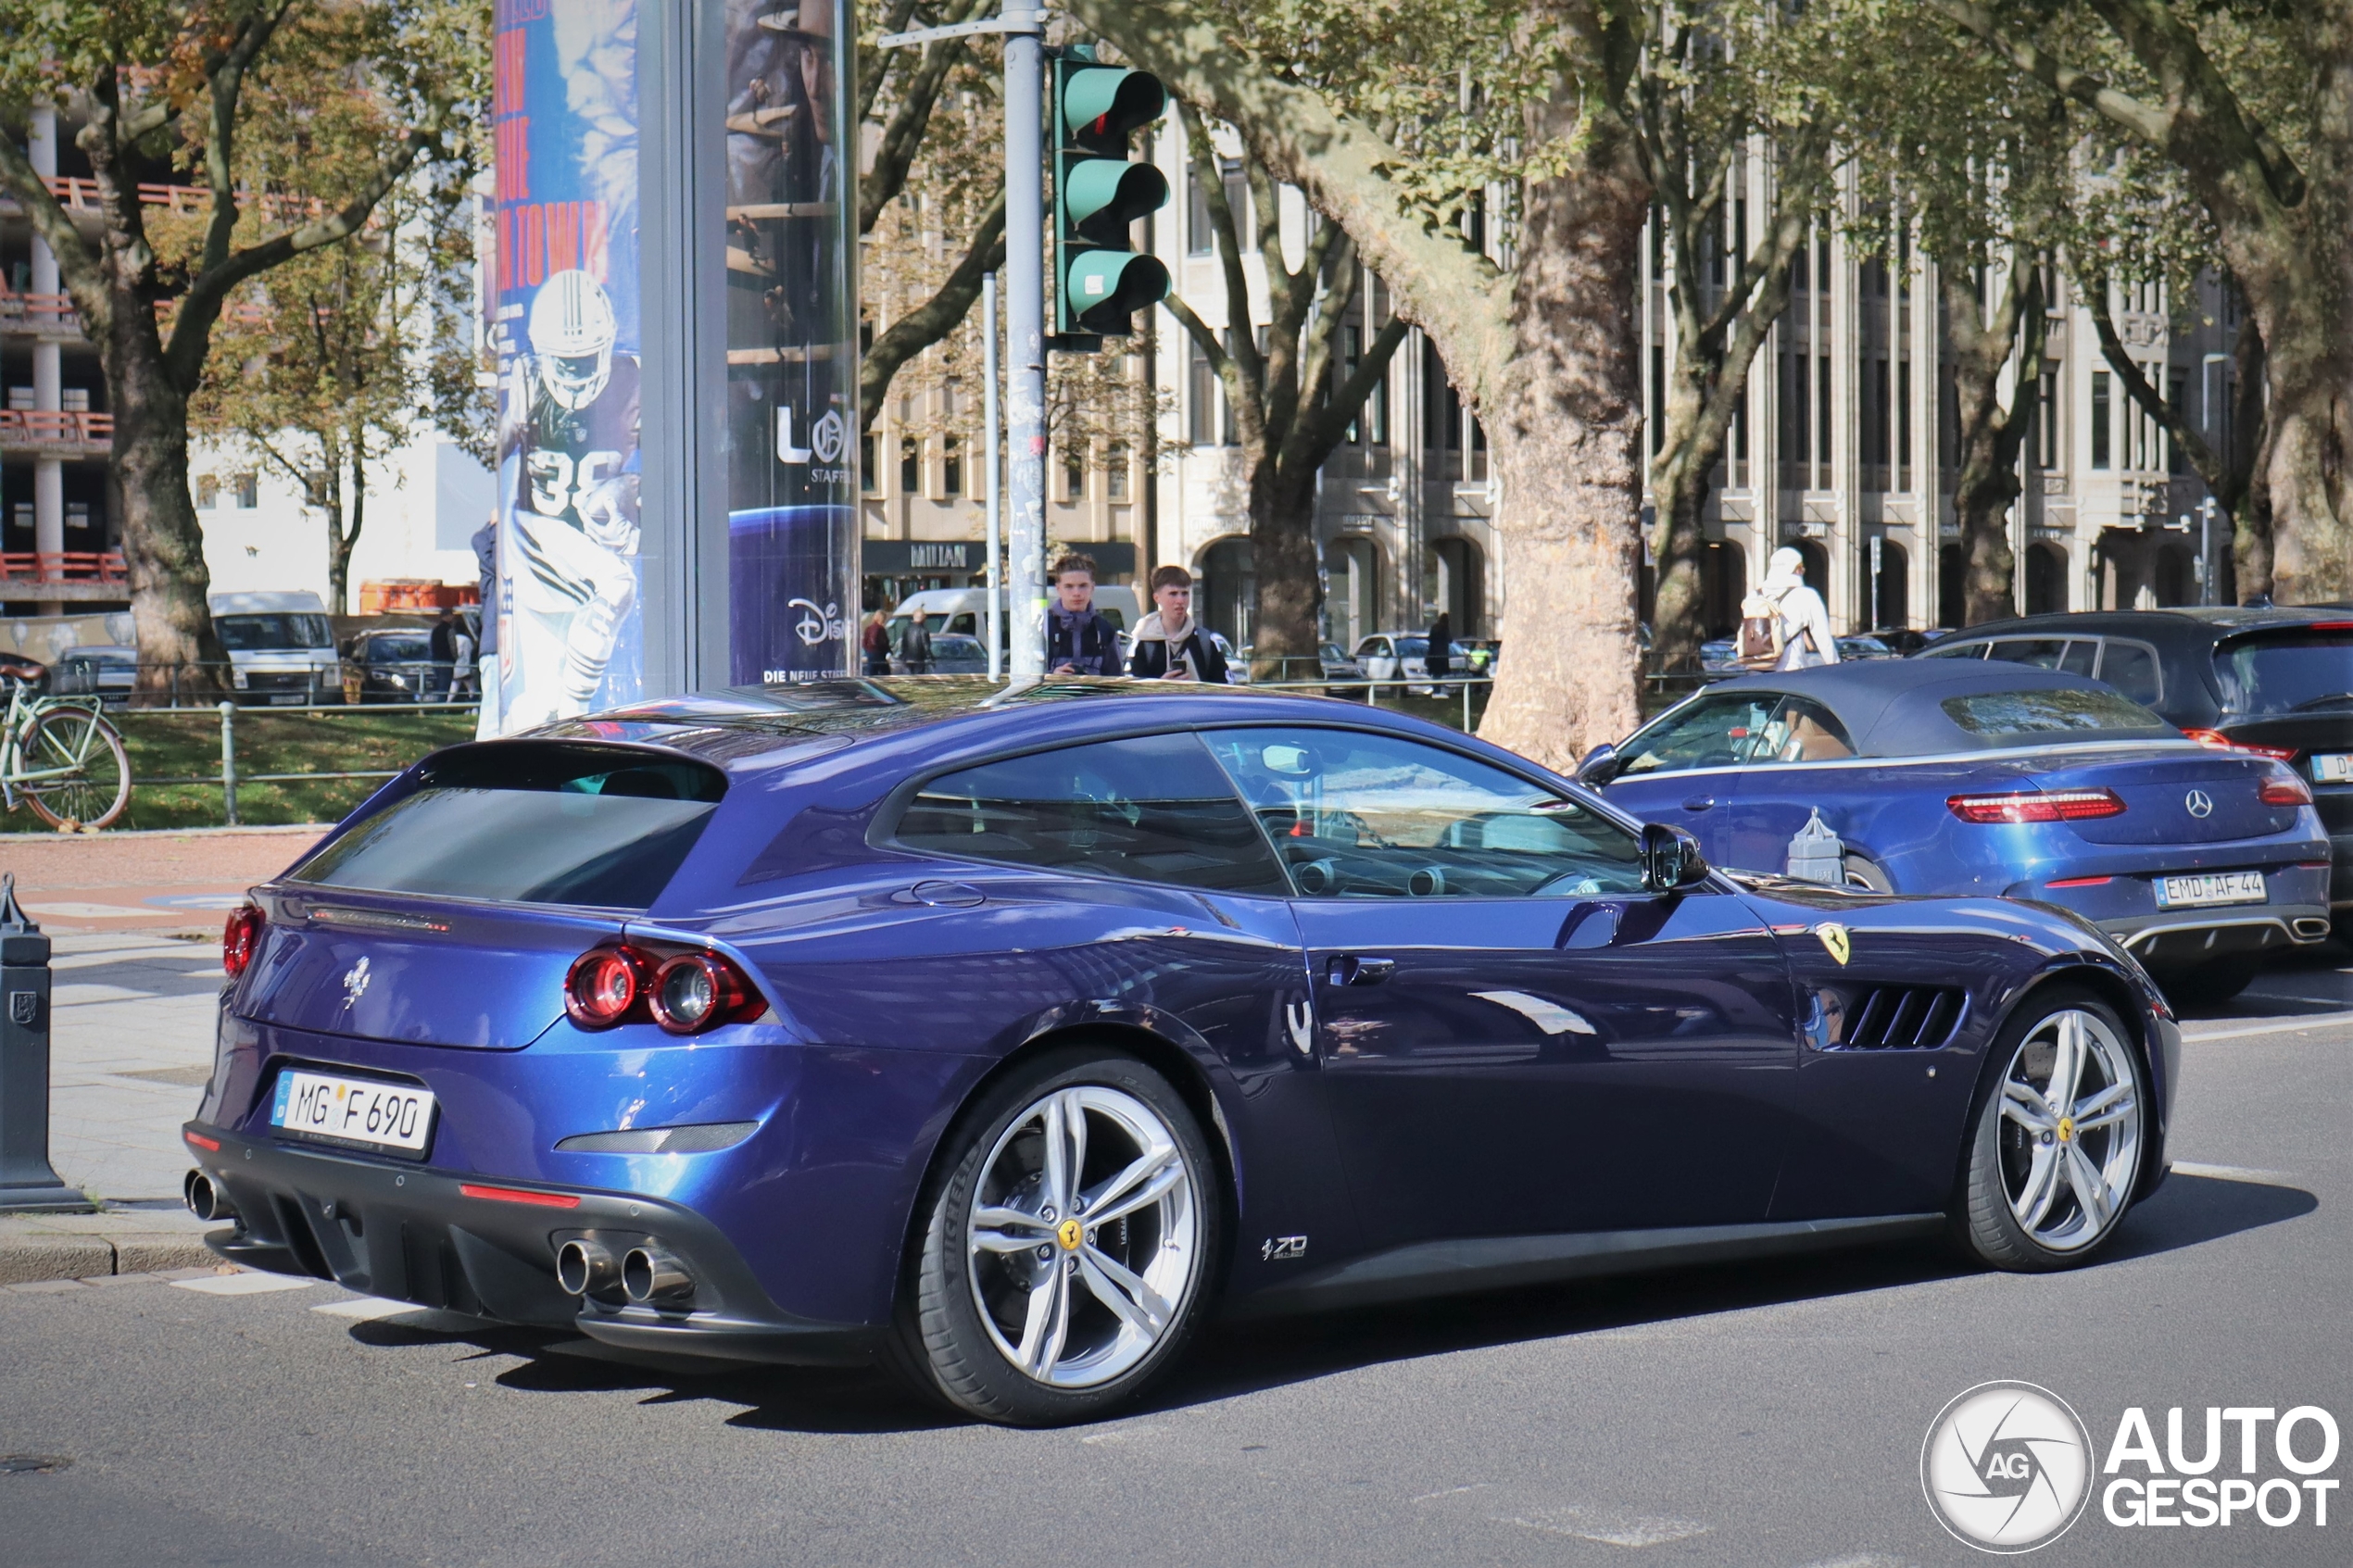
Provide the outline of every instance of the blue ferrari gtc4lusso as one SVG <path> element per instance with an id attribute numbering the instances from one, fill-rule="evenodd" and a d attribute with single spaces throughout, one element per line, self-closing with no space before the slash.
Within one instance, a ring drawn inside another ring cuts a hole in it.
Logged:
<path id="1" fill-rule="evenodd" d="M 1070 1422 L 1112 1409 L 1174 1360 L 1207 1312 L 1314 1309 L 1944 1231 L 2002 1268 L 2057 1269 L 2089 1259 L 2161 1175 L 2180 1033 L 2139 966 L 2073 916 L 2002 898 L 1904 899 L 1798 882 L 1742 885 L 1708 870 L 1694 845 L 1504 750 L 1406 717 L 1319 697 L 1088 680 L 1004 686 L 937 677 L 734 693 L 646 706 L 432 755 L 380 792 L 229 922 L 216 1070 L 194 1122 L 189 1197 L 224 1258 L 394 1298 L 659 1351 L 799 1363 L 877 1357 L 962 1411 L 1009 1423 Z"/>
<path id="2" fill-rule="evenodd" d="M 2243 990 L 2265 956 L 2328 937 L 2331 844 L 2304 778 L 2266 754 L 2197 745 L 2150 711 L 2091 678 L 1995 661 L 1918 660 L 1857 663 L 1743 677 L 1709 686 L 1580 765 L 1580 777 L 1624 810 L 1692 832 L 1714 864 L 1781 874 L 1819 844 L 1827 879 L 1882 891 L 2028 898 L 2070 909 L 2130 949 L 2180 1002 L 2214 1003 Z"/>

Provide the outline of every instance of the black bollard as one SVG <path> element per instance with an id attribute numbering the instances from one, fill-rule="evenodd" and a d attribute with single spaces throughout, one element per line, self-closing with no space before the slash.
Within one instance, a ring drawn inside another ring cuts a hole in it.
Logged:
<path id="1" fill-rule="evenodd" d="M 50 1053 L 51 940 L 28 918 L 16 900 L 13 873 L 0 873 L 0 1210 L 90 1211 L 93 1207 L 82 1192 L 65 1185 L 55 1173 L 48 1158 Z"/>

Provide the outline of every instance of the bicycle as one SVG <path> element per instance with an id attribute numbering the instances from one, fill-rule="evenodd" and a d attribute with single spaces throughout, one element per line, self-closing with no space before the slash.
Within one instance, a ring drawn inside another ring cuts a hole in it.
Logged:
<path id="1" fill-rule="evenodd" d="M 66 832 L 102 828 L 113 822 L 127 807 L 132 787 L 125 744 L 96 701 L 27 696 L 27 683 L 9 678 L 6 713 L 0 721 L 0 803 L 12 811 L 20 799 L 49 825 Z"/>

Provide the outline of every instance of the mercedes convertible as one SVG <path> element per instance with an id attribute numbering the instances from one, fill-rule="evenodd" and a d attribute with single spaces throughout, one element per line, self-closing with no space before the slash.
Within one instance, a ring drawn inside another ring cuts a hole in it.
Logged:
<path id="1" fill-rule="evenodd" d="M 1320 697 L 1081 679 L 1013 684 L 936 677 L 737 691 L 650 704 L 434 754 L 395 779 L 228 921 L 215 1071 L 186 1137 L 189 1198 L 223 1258 L 385 1297 L 658 1352 L 797 1364 L 878 1360 L 963 1412 L 1013 1424 L 1082 1421 L 1114 1409 L 1177 1359 L 1208 1314 L 1299 1311 L 1942 1233 L 2000 1269 L 2057 1270 L 2092 1259 L 2162 1175 L 2180 1033 L 2150 979 L 2115 940 L 2065 910 L 1995 897 L 1920 898 L 1710 870 L 1693 840 L 1494 746 L 1398 714 Z"/>

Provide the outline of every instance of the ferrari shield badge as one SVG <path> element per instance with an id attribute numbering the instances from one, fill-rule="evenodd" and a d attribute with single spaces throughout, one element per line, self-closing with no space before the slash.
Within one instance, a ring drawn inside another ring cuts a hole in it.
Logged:
<path id="1" fill-rule="evenodd" d="M 1839 922 L 1825 922 L 1816 927 L 1816 934 L 1829 953 L 1840 966 L 1848 964 L 1851 952 L 1850 932 Z"/>

